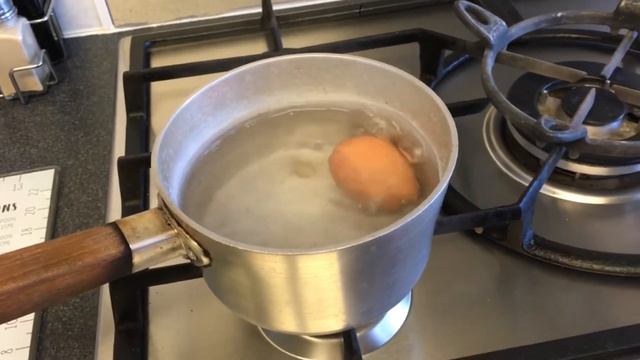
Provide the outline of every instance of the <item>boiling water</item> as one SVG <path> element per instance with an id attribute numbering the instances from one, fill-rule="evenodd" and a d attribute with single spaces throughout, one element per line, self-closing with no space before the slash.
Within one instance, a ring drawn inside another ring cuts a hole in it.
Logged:
<path id="1" fill-rule="evenodd" d="M 248 120 L 215 143 L 201 156 L 185 184 L 186 191 L 181 205 L 187 214 L 199 223 L 217 233 L 240 242 L 273 248 L 308 249 L 343 243 L 384 228 L 408 213 L 417 203 L 393 213 L 385 213 L 354 202 L 343 194 L 335 184 L 329 170 L 328 159 L 337 143 L 359 134 L 371 134 L 387 137 L 398 145 L 412 162 L 420 183 L 422 199 L 430 193 L 438 179 L 437 165 L 429 162 L 433 157 L 424 139 L 416 137 L 417 131 L 406 122 L 362 110 L 327 108 L 299 108 L 267 114 Z"/>

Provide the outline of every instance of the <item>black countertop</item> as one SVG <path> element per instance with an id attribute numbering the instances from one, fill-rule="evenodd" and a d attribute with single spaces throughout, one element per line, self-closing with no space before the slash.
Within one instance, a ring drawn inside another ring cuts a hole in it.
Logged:
<path id="1" fill-rule="evenodd" d="M 57 209 L 54 237 L 74 232 L 104 223 L 106 207 L 107 189 L 113 132 L 117 55 L 117 45 L 120 34 L 72 38 L 66 41 L 72 56 L 65 62 L 55 67 L 62 81 L 58 85 L 51 87 L 46 95 L 35 97 L 25 106 L 16 101 L 0 101 L 0 174 L 53 165 L 60 166 Z M 93 359 L 94 353 L 98 306 L 98 291 L 94 290 L 47 310 L 43 313 L 36 359 Z"/>

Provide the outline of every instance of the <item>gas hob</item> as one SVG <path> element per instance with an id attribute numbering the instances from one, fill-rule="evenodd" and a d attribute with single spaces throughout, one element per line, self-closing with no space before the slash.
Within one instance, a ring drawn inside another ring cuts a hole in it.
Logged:
<path id="1" fill-rule="evenodd" d="M 536 261 L 464 231 L 435 236 L 428 266 L 412 294 L 406 321 L 389 343 L 362 357 L 366 359 L 448 359 L 497 352 L 496 356 L 531 358 L 551 358 L 578 354 L 591 346 L 597 351 L 612 350 L 628 334 L 640 335 L 640 311 L 640 287 L 636 280 L 574 271 Z M 157 272 L 156 277 L 141 275 L 129 282 L 125 279 L 101 290 L 101 304 L 96 359 L 256 359 L 295 359 L 270 343 L 257 328 L 241 319 L 224 307 L 208 289 L 190 266 L 164 263 L 185 270 L 170 283 Z M 185 30 L 181 33 L 195 35 L 188 41 L 169 40 L 150 50 L 148 59 L 136 53 L 144 36 L 122 39 L 120 46 L 114 147 L 107 221 L 124 216 L 123 207 L 155 206 L 155 188 L 149 184 L 149 196 L 140 203 L 121 203 L 121 192 L 135 191 L 137 172 L 126 171 L 135 181 L 119 178 L 117 157 L 126 155 L 144 166 L 146 153 L 172 113 L 195 91 L 219 76 L 224 72 L 156 81 L 149 84 L 149 127 L 137 127 L 135 114 L 127 119 L 123 72 L 147 67 L 160 68 L 170 65 L 265 53 L 278 41 L 262 32 L 242 30 L 260 19 L 260 14 L 249 14 Z M 434 5 L 430 1 L 398 3 L 391 6 L 365 1 L 352 4 L 313 5 L 309 10 L 276 10 L 284 48 L 298 48 L 358 37 L 423 28 L 459 38 L 474 39 L 453 13 L 451 4 Z M 498 151 L 512 148 L 503 137 L 505 121 L 494 108 L 481 106 L 479 110 L 455 118 L 460 140 L 460 156 L 451 187 L 481 208 L 511 203 L 520 195 L 522 184 L 494 159 Z M 440 80 L 434 88 L 447 104 L 484 98 L 478 62 L 468 61 Z M 425 53 L 415 41 L 402 44 L 351 52 L 394 65 L 418 77 L 424 77 Z M 611 52 L 583 48 L 541 44 L 517 51 L 553 62 L 580 60 L 603 64 Z M 542 1 L 534 3 L 516 1 L 516 8 L 524 17 L 561 10 L 557 7 L 612 11 L 616 2 L 575 1 L 563 2 Z M 572 246 L 584 244 L 583 235 L 561 230 L 562 215 L 537 210 L 533 228 L 545 236 Z M 586 222 L 576 229 L 592 235 L 588 250 L 617 251 L 620 247 L 608 248 L 613 240 L 630 234 L 614 224 L 605 239 Z M 500 66 L 495 71 L 496 82 L 506 93 L 523 73 Z M 524 175 L 529 170 L 509 153 L 505 157 Z M 195 36 L 207 27 L 222 29 L 219 36 Z M 638 73 L 638 63 L 624 63 L 625 68 Z M 141 131 L 148 135 L 148 143 L 136 140 Z M 137 280 L 158 286 L 137 287 Z M 552 193 L 555 188 L 546 186 L 542 194 Z M 502 142 L 491 148 L 492 137 Z M 306 13 L 310 15 L 303 21 L 294 21 Z M 554 206 L 542 199 L 542 207 Z"/>

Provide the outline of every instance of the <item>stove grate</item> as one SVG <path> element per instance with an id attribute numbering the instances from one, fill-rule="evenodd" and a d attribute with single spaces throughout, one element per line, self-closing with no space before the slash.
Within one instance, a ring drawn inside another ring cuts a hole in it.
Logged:
<path id="1" fill-rule="evenodd" d="M 433 87 L 470 58 L 481 58 L 484 50 L 482 45 L 424 29 L 411 29 L 292 49 L 284 46 L 280 32 L 281 27 L 359 16 L 382 11 L 403 10 L 425 5 L 418 1 L 396 2 L 392 7 L 384 1 L 373 1 L 366 9 L 356 4 L 325 4 L 284 11 L 276 16 L 270 0 L 262 0 L 262 17 L 241 16 L 223 24 L 206 24 L 184 29 L 147 33 L 133 36 L 131 41 L 130 70 L 123 75 L 127 117 L 125 155 L 117 160 L 122 202 L 122 216 L 128 216 L 149 208 L 149 168 L 150 86 L 151 82 L 226 71 L 259 59 L 299 52 L 326 52 L 345 53 L 409 43 L 418 43 L 420 58 L 420 80 Z M 640 258 L 604 258 L 604 254 L 590 254 L 582 257 L 571 249 L 556 247 L 552 243 L 541 241 L 532 235 L 531 223 L 536 196 L 552 172 L 565 151 L 563 147 L 557 147 L 550 155 L 517 203 L 490 209 L 477 209 L 453 189 L 449 189 L 445 202 L 445 209 L 454 210 L 457 215 L 443 216 L 437 222 L 436 233 L 476 229 L 487 237 L 522 253 L 571 267 L 595 271 L 640 276 Z M 110 291 L 116 330 L 114 348 L 114 360 L 147 360 L 148 320 L 148 287 L 202 277 L 202 271 L 190 263 L 147 270 L 110 283 Z M 167 45 L 263 31 L 270 49 L 265 53 L 150 68 L 150 49 Z M 615 48 L 622 39 L 620 35 L 585 30 L 563 29 L 556 31 L 542 30 L 515 40 L 520 43 L 536 41 L 582 43 L 599 47 Z M 455 117 L 482 112 L 490 102 L 483 98 L 446 105 Z M 504 17 L 510 25 L 522 19 L 510 2 L 488 1 L 479 2 Z M 480 358 L 510 358 L 538 354 L 539 344 L 476 357 Z M 639 345 L 628 336 L 616 342 L 604 341 L 598 350 L 610 354 L 615 354 L 622 349 L 637 349 Z M 362 359 L 354 331 L 350 330 L 343 334 L 346 359 Z M 589 344 L 594 343 L 593 337 L 605 340 L 596 333 L 580 337 L 557 340 Z M 591 348 L 576 346 L 572 348 L 572 358 L 586 358 Z M 640 338 L 640 325 L 635 330 L 635 339 Z M 640 50 L 637 43 L 630 50 L 636 52 Z"/>

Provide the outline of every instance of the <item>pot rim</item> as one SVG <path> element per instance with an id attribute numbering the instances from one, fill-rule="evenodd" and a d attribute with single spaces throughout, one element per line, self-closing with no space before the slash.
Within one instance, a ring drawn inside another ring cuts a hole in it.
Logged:
<path id="1" fill-rule="evenodd" d="M 346 54 L 322 53 L 303 53 L 277 56 L 253 62 L 234 69 L 206 85 L 189 97 L 173 114 L 156 140 L 152 150 L 151 159 L 151 178 L 157 187 L 162 202 L 176 220 L 186 227 L 211 240 L 239 249 L 258 253 L 288 255 L 310 255 L 337 251 L 353 247 L 371 241 L 394 231 L 404 224 L 411 221 L 424 211 L 442 191 L 446 190 L 457 161 L 458 153 L 458 135 L 452 115 L 440 97 L 428 86 L 412 75 L 394 66 L 364 57 Z M 439 109 L 444 115 L 450 132 L 451 142 L 451 154 L 444 171 L 439 177 L 438 184 L 424 200 L 407 214 L 385 227 L 361 237 L 337 244 L 305 249 L 268 247 L 246 243 L 223 236 L 201 225 L 186 214 L 182 210 L 170 197 L 163 183 L 159 178 L 158 155 L 170 124 L 178 118 L 178 114 L 196 98 L 209 91 L 223 81 L 239 72 L 273 62 L 282 61 L 294 58 L 307 58 L 309 57 L 327 57 L 363 63 L 391 72 L 420 87 L 426 94 L 434 99 Z"/>

